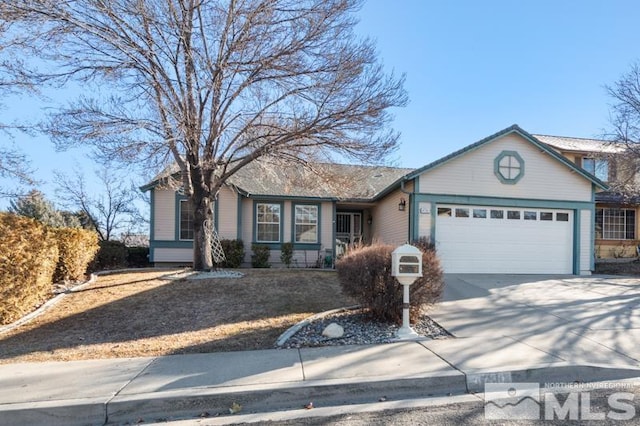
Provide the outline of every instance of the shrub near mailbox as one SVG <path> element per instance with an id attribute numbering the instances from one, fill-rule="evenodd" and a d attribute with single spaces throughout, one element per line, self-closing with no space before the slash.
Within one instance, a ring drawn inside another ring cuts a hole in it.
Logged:
<path id="1" fill-rule="evenodd" d="M 415 279 L 422 276 L 422 252 L 417 248 L 409 244 L 405 244 L 395 249 L 392 253 L 392 275 L 403 285 L 409 285 L 413 283 Z"/>

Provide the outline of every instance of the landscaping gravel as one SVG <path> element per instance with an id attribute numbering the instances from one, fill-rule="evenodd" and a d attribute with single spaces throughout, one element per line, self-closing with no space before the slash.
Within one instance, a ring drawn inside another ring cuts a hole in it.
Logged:
<path id="1" fill-rule="evenodd" d="M 392 343 L 396 338 L 396 332 L 400 326 L 393 324 L 380 322 L 373 320 L 359 309 L 331 314 L 316 320 L 304 326 L 284 343 L 280 348 L 293 348 L 346 345 Z M 418 323 L 411 325 L 418 335 L 426 338 L 439 339 L 451 337 L 452 336 L 429 317 L 424 314 Z M 344 335 L 339 338 L 328 338 L 322 335 L 323 330 L 331 323 L 336 323 L 344 328 Z"/>

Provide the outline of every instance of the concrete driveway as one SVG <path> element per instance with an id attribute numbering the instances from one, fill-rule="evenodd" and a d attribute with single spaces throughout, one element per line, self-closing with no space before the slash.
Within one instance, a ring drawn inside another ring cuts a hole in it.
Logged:
<path id="1" fill-rule="evenodd" d="M 573 276 L 447 274 L 445 278 L 446 285 L 443 301 L 429 313 L 432 318 L 455 336 L 470 343 L 498 339 L 503 342 L 512 342 L 526 345 L 571 363 L 598 365 L 640 366 L 640 280 L 628 277 L 594 276 L 587 277 Z"/>

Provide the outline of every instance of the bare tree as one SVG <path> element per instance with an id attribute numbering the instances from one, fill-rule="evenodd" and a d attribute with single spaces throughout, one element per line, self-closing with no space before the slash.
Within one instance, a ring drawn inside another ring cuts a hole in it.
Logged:
<path id="1" fill-rule="evenodd" d="M 46 129 L 60 147 L 86 142 L 95 145 L 98 156 L 131 161 L 146 161 L 156 167 L 176 161 L 182 174 L 181 185 L 194 206 L 194 267 L 199 270 L 212 268 L 211 234 L 205 231 L 212 220 L 212 205 L 221 186 L 237 171 L 259 158 L 308 163 L 309 158 L 335 158 L 339 156 L 367 162 L 380 162 L 397 146 L 398 134 L 389 129 L 391 108 L 407 103 L 402 79 L 384 72 L 371 40 L 358 38 L 353 32 L 361 0 L 0 0 L 1 13 L 24 17 L 12 34 L 23 42 L 26 36 L 37 56 L 51 66 L 49 73 L 29 70 L 31 77 L 48 81 L 78 80 L 93 91 L 54 114 Z"/>
<path id="2" fill-rule="evenodd" d="M 106 166 L 96 173 L 103 190 L 97 193 L 87 188 L 86 180 L 81 172 L 77 171 L 72 177 L 60 172 L 55 173 L 58 187 L 56 191 L 66 208 L 78 210 L 81 214 L 83 226 L 95 230 L 102 241 L 111 240 L 119 232 L 128 231 L 132 224 L 132 219 L 136 217 L 137 212 L 134 203 L 136 195 L 133 189 L 126 185 L 120 177 L 115 175 Z"/>
<path id="3" fill-rule="evenodd" d="M 608 93 L 614 101 L 611 107 L 611 117 L 612 131 L 606 136 L 613 141 L 612 145 L 618 147 L 612 154 L 608 154 L 609 160 L 615 165 L 616 179 L 611 183 L 612 189 L 624 195 L 631 196 L 640 196 L 640 190 L 640 64 L 636 63 L 617 81 L 612 85 L 606 87 Z"/>
<path id="4" fill-rule="evenodd" d="M 9 123 L 3 120 L 0 124 L 0 180 L 5 181 L 0 187 L 0 197 L 6 198 L 23 196 L 27 193 L 21 189 L 22 185 L 32 186 L 37 183 L 33 178 L 33 172 L 30 167 L 30 162 L 24 153 L 15 143 L 13 131 L 18 130 L 24 130 L 24 126 L 16 123 Z M 37 94 L 37 86 L 34 81 L 24 75 L 24 55 L 15 56 L 16 49 L 21 42 L 20 38 L 15 38 L 12 46 L 0 44 L 0 85 L 0 93 L 3 98 L 21 91 L 26 91 L 32 94 Z M 11 21 L 19 16 L 15 14 L 11 15 L 7 14 L 0 17 L 0 38 L 11 29 Z M 0 106 L 4 108 L 5 104 Z"/>

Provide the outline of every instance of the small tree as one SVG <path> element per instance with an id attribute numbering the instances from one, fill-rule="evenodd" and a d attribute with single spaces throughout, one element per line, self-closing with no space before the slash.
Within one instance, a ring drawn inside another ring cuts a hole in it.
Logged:
<path id="1" fill-rule="evenodd" d="M 88 190 L 85 179 L 81 172 L 76 172 L 74 176 L 70 177 L 60 172 L 56 173 L 58 184 L 58 195 L 64 200 L 67 207 L 78 209 L 81 213 L 82 226 L 95 230 L 98 234 L 101 241 L 111 241 L 119 231 L 123 231 L 131 225 L 131 217 L 137 214 L 134 202 L 136 198 L 136 193 L 108 168 L 104 167 L 96 173 L 102 188 L 102 192 L 97 193 Z"/>
<path id="2" fill-rule="evenodd" d="M 62 212 L 56 209 L 53 203 L 47 200 L 42 192 L 36 190 L 32 190 L 26 195 L 10 201 L 9 212 L 17 215 L 31 218 L 51 227 L 80 227 L 80 222 L 78 217 L 68 212 Z"/>
<path id="3" fill-rule="evenodd" d="M 285 243 L 283 243 L 281 247 L 281 253 L 280 258 L 287 268 L 290 268 L 293 258 L 293 247 L 294 249 L 293 243 L 289 242 Z"/>

